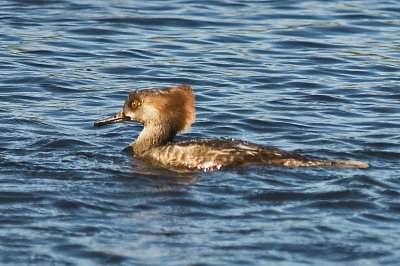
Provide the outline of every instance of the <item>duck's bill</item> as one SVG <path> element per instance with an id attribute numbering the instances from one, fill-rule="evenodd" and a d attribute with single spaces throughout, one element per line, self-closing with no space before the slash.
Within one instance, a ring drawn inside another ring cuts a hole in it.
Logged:
<path id="1" fill-rule="evenodd" d="M 95 126 L 97 127 L 102 126 L 108 124 L 123 122 L 127 120 L 129 120 L 127 116 L 124 115 L 122 111 L 111 117 L 95 122 L 94 125 Z"/>

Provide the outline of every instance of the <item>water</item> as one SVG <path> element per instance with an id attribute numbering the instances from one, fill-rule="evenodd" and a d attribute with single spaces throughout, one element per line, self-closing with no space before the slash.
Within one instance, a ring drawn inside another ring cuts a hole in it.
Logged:
<path id="1" fill-rule="evenodd" d="M 173 1 L 106 1 L 48 0 L 38 1 L 2 0 L 0 6 L 0 214 L 0 264 L 5 265 L 264 265 L 396 265 L 400 260 L 400 136 L 400 30 L 400 10 L 398 1 Z M 141 166 L 123 150 L 141 130 L 140 124 L 129 123 L 93 128 L 93 122 L 119 111 L 128 92 L 135 88 L 160 87 L 191 83 L 196 95 L 197 121 L 184 137 L 233 137 L 315 156 L 366 161 L 373 165 L 369 170 L 341 169 L 258 167 L 194 174 L 176 174 L 149 166 Z"/>

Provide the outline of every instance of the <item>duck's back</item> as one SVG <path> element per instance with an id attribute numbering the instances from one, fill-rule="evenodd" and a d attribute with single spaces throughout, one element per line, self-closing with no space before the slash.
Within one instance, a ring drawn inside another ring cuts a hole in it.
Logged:
<path id="1" fill-rule="evenodd" d="M 164 146 L 152 148 L 144 154 L 140 156 L 150 159 L 160 165 L 174 168 L 197 169 L 206 171 L 229 167 L 234 167 L 248 165 L 273 165 L 300 166 L 299 163 L 304 164 L 310 160 L 306 157 L 283 151 L 273 147 L 268 147 L 238 140 L 210 138 L 212 139 L 199 139 L 188 141 L 184 141 L 168 144 Z"/>

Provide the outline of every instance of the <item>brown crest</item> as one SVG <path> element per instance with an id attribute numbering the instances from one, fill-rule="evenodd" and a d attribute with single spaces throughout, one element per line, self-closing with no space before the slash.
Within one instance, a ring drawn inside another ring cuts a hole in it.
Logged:
<path id="1" fill-rule="evenodd" d="M 184 131 L 189 128 L 195 119 L 195 98 L 191 88 L 188 84 L 175 87 L 171 87 L 160 89 L 155 89 L 143 90 L 139 92 L 142 99 L 146 99 L 146 103 L 156 108 L 159 112 L 159 118 L 163 124 L 168 125 L 177 133 Z"/>

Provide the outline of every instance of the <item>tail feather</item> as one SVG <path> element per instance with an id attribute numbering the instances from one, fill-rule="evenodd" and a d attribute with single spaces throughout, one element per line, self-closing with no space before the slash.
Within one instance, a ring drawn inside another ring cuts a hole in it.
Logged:
<path id="1" fill-rule="evenodd" d="M 360 161 L 352 160 L 334 160 L 336 161 L 331 161 L 331 165 L 332 167 L 347 168 L 351 168 L 366 169 L 370 167 L 370 166 L 368 163 Z"/>
<path id="2" fill-rule="evenodd" d="M 368 163 L 360 161 L 354 160 L 331 160 L 322 158 L 314 157 L 310 157 L 295 153 L 288 152 L 272 147 L 256 147 L 258 153 L 261 149 L 261 160 L 264 165 L 272 165 L 294 167 L 315 167 L 338 168 L 345 168 L 362 169 L 366 169 L 370 167 Z"/>
<path id="3" fill-rule="evenodd" d="M 366 169 L 370 167 L 369 163 L 353 160 L 324 160 L 320 159 L 290 158 L 291 159 L 280 160 L 279 164 L 286 166 L 293 167 L 318 167 L 345 168 Z"/>

